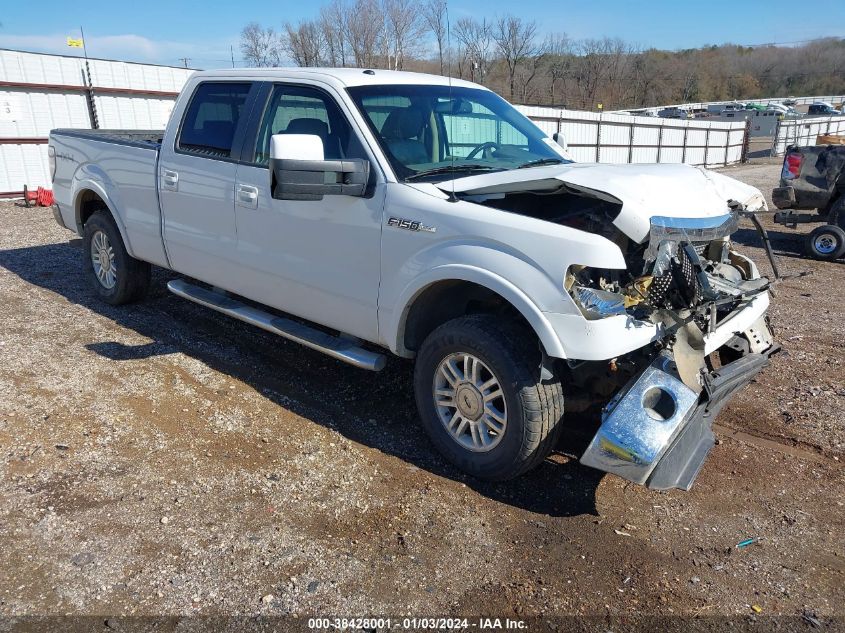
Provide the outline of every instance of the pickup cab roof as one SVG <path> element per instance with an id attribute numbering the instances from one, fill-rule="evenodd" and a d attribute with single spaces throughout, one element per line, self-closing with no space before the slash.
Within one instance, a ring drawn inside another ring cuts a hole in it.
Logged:
<path id="1" fill-rule="evenodd" d="M 241 79 L 248 78 L 269 81 L 276 79 L 290 79 L 296 77 L 321 81 L 342 88 L 365 85 L 404 84 L 449 85 L 488 90 L 483 86 L 464 80 L 437 75 L 412 72 L 375 69 L 345 68 L 323 68 L 279 67 L 277 68 L 230 69 L 199 71 L 191 77 L 198 79 L 236 78 Z"/>

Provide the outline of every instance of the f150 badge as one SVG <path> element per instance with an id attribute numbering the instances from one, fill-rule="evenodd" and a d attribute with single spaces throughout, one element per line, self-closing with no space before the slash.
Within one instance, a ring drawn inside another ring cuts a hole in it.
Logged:
<path id="1" fill-rule="evenodd" d="M 394 217 L 390 217 L 387 222 L 388 226 L 391 226 L 412 231 L 420 231 L 432 233 L 436 232 L 436 227 L 424 225 L 418 221 Z"/>

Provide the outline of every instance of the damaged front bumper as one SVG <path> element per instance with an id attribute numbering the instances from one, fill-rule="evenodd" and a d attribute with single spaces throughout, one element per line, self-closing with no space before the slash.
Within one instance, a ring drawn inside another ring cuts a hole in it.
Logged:
<path id="1" fill-rule="evenodd" d="M 643 371 L 626 385 L 604 410 L 601 426 L 580 460 L 583 464 L 658 490 L 677 488 L 689 490 L 715 441 L 711 426 L 716 415 L 734 393 L 752 380 L 769 362 L 770 356 L 780 350 L 768 335 L 768 347 L 760 351 L 749 351 L 735 361 L 702 375 L 704 387 L 699 395 L 681 381 L 671 352 L 665 350 Z M 766 326 L 757 323 L 757 330 Z"/>

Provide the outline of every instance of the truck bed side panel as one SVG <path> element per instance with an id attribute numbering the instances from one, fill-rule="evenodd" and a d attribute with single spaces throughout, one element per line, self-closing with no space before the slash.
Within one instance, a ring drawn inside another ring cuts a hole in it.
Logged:
<path id="1" fill-rule="evenodd" d="M 65 133 L 54 131 L 50 137 L 56 151 L 57 166 L 54 184 L 56 199 L 66 226 L 79 230 L 78 221 L 82 196 L 87 190 L 96 193 L 108 206 L 120 229 L 128 250 L 132 256 L 161 266 L 168 266 L 161 234 L 161 217 L 156 182 L 158 144 L 147 140 L 123 138 L 113 134 Z"/>

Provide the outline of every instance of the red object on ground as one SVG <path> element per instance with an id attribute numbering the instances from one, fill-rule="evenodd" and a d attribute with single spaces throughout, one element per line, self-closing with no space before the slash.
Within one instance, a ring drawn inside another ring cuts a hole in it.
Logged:
<path id="1" fill-rule="evenodd" d="M 33 202 L 38 206 L 50 206 L 54 204 L 54 196 L 52 190 L 46 189 L 42 187 L 38 187 L 36 191 L 34 192 L 29 191 L 25 185 L 24 188 L 24 197 L 26 205 L 28 206 Z"/>
<path id="2" fill-rule="evenodd" d="M 36 201 L 39 206 L 51 206 L 54 202 L 54 198 L 52 190 L 38 187 L 36 194 Z"/>

